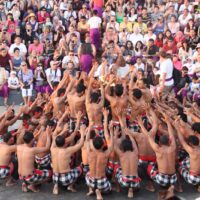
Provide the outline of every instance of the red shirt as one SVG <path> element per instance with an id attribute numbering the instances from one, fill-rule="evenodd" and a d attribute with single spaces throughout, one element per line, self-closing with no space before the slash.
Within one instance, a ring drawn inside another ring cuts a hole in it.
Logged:
<path id="1" fill-rule="evenodd" d="M 4 68 L 11 65 L 9 65 L 9 60 L 11 60 L 10 56 L 7 52 L 7 55 L 3 57 L 4 56 L 0 55 L 0 66 Z"/>
<path id="2" fill-rule="evenodd" d="M 45 16 L 41 16 L 41 12 L 39 12 L 38 15 L 38 22 L 41 23 L 42 22 L 43 24 L 48 16 L 49 18 L 49 14 L 47 12 L 43 15 Z"/>
<path id="3" fill-rule="evenodd" d="M 166 44 L 164 44 L 163 47 L 163 51 L 167 52 L 171 50 L 172 52 L 172 54 L 177 54 L 178 52 L 176 45 L 174 44 L 170 47 Z"/>

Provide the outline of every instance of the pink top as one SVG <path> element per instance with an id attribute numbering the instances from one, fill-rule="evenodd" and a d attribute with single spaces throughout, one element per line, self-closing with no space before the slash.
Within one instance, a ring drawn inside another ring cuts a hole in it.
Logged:
<path id="1" fill-rule="evenodd" d="M 94 7 L 103 7 L 103 3 L 104 5 L 103 0 L 93 0 L 94 4 Z"/>
<path id="2" fill-rule="evenodd" d="M 38 55 L 41 55 L 43 52 L 43 46 L 44 45 L 40 44 L 37 46 L 33 45 L 35 44 L 30 44 L 28 50 L 29 53 L 32 53 L 32 51 L 36 51 L 37 56 Z"/>
<path id="3" fill-rule="evenodd" d="M 173 62 L 175 68 L 180 71 L 181 69 L 182 71 L 182 62 L 178 60 L 179 61 Z"/>

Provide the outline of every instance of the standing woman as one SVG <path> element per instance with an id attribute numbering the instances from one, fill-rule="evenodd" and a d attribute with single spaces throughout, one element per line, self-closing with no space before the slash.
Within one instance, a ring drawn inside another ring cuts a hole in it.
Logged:
<path id="1" fill-rule="evenodd" d="M 0 97 L 1 95 L 4 99 L 4 105 L 7 106 L 8 95 L 9 91 L 8 87 L 7 80 L 6 70 L 2 67 L 0 67 Z"/>
<path id="2" fill-rule="evenodd" d="M 87 73 L 89 73 L 92 67 L 92 61 L 93 59 L 96 55 L 96 49 L 94 45 L 92 44 L 91 44 L 89 35 L 86 35 L 85 43 L 84 43 L 79 47 L 78 54 L 80 61 L 80 66 L 81 70 Z"/>
<path id="3" fill-rule="evenodd" d="M 95 10 L 93 11 L 93 15 L 88 21 L 90 33 L 90 39 L 91 43 L 95 45 L 96 49 L 100 49 L 101 47 L 101 36 L 100 32 L 101 26 L 102 21 L 100 17 L 96 16 L 98 15 L 98 11 L 96 10 Z"/>
<path id="4" fill-rule="evenodd" d="M 31 69 L 28 69 L 27 63 L 26 62 L 22 62 L 21 65 L 21 69 L 18 74 L 19 80 L 21 86 L 22 96 L 24 100 L 25 105 L 29 105 L 30 104 L 31 96 L 32 98 L 33 82 L 33 73 Z"/>

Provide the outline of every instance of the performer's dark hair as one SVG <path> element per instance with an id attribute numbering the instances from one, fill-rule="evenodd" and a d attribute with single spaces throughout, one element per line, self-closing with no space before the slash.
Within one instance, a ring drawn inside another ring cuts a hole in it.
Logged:
<path id="1" fill-rule="evenodd" d="M 160 143 L 163 145 L 168 145 L 169 143 L 169 139 L 168 135 L 162 135 L 160 138 Z"/>
<path id="2" fill-rule="evenodd" d="M 134 89 L 133 90 L 133 96 L 137 98 L 138 99 L 140 99 L 142 96 L 142 91 L 140 89 L 136 88 Z"/>
<path id="3" fill-rule="evenodd" d="M 28 131 L 26 131 L 23 137 L 24 142 L 27 144 L 29 144 L 34 138 L 34 136 L 32 132 Z"/>
<path id="4" fill-rule="evenodd" d="M 116 84 L 115 88 L 115 92 L 116 96 L 120 97 L 123 93 L 124 89 L 122 85 L 123 84 Z"/>
<path id="5" fill-rule="evenodd" d="M 55 142 L 57 147 L 63 147 L 65 143 L 65 140 L 63 136 L 57 136 Z"/>
<path id="6" fill-rule="evenodd" d="M 199 138 L 198 137 L 194 135 L 190 135 L 187 139 L 188 143 L 191 144 L 195 146 L 199 146 Z"/>
<path id="7" fill-rule="evenodd" d="M 192 129 L 195 133 L 196 132 L 200 134 L 200 122 L 195 122 L 197 123 L 193 123 L 192 125 Z"/>
<path id="8" fill-rule="evenodd" d="M 102 138 L 98 136 L 99 137 L 94 138 L 93 140 L 93 144 L 95 148 L 95 149 L 100 150 L 103 146 L 104 143 Z"/>
<path id="9" fill-rule="evenodd" d="M 134 150 L 133 147 L 131 140 L 127 138 L 126 137 L 123 141 L 122 139 L 121 146 L 122 150 L 125 152 L 129 151 L 133 151 Z"/>

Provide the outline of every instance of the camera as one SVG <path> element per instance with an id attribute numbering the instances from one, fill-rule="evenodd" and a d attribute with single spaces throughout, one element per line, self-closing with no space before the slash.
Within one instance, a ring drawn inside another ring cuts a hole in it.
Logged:
<path id="1" fill-rule="evenodd" d="M 24 84 L 23 88 L 26 89 L 30 89 L 30 84 L 29 86 L 28 82 L 24 82 Z"/>

